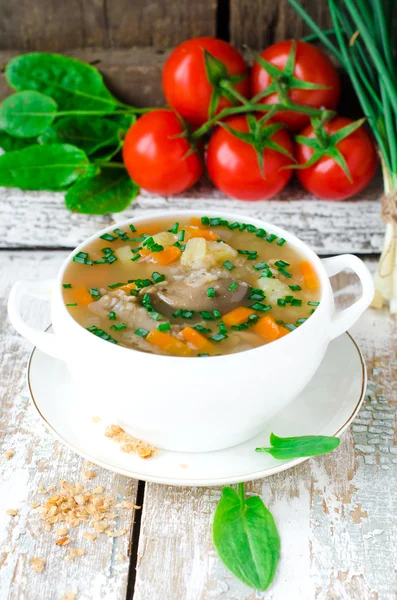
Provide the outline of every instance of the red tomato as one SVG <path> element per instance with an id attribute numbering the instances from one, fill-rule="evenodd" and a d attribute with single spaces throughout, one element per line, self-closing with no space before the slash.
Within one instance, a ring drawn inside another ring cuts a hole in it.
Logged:
<path id="1" fill-rule="evenodd" d="M 226 66 L 229 75 L 236 75 L 247 74 L 246 78 L 233 86 L 243 97 L 248 97 L 250 86 L 247 66 L 239 52 L 228 43 L 222 40 L 210 37 L 201 37 L 186 41 L 173 50 L 165 64 L 162 76 L 163 91 L 168 104 L 179 113 L 182 117 L 195 126 L 199 126 L 208 120 L 209 107 L 213 89 L 207 78 L 203 49 L 205 49 Z M 231 106 L 231 102 L 222 96 L 218 103 L 217 113 L 224 108 Z"/>
<path id="2" fill-rule="evenodd" d="M 340 81 L 338 73 L 329 58 L 320 50 L 314 46 L 305 42 L 297 41 L 295 63 L 293 76 L 300 80 L 326 86 L 330 89 L 317 89 L 313 90 L 297 89 L 291 89 L 287 95 L 295 103 L 310 107 L 334 109 L 337 105 L 340 97 Z M 262 52 L 260 56 L 268 62 L 283 70 L 286 64 L 292 45 L 292 41 L 284 41 L 272 45 Z M 251 70 L 251 91 L 252 97 L 265 90 L 273 80 L 268 74 L 256 61 Z M 274 117 L 274 121 L 283 122 L 292 130 L 297 131 L 309 123 L 309 116 L 291 111 L 281 111 Z M 259 101 L 266 104 L 278 102 L 277 92 Z"/>
<path id="3" fill-rule="evenodd" d="M 140 187 L 151 192 L 161 194 L 174 194 L 179 193 L 191 187 L 199 178 L 203 171 L 203 163 L 197 152 L 186 156 L 191 147 L 187 137 L 173 137 L 183 132 L 183 125 L 177 115 L 170 110 L 163 109 L 147 113 L 137 120 L 128 131 L 123 146 L 123 158 L 125 166 L 130 176 Z"/>
<path id="4" fill-rule="evenodd" d="M 261 173 L 255 148 L 247 142 L 239 139 L 222 127 L 218 127 L 210 140 L 207 153 L 207 167 L 211 179 L 216 186 L 228 196 L 243 200 L 262 200 L 271 198 L 285 187 L 292 175 L 292 169 L 279 170 L 283 166 L 292 164 L 292 160 L 286 156 L 272 149 L 265 148 L 263 153 L 264 159 L 264 178 Z M 291 154 L 293 153 L 293 145 L 287 132 L 282 129 L 273 134 L 271 140 L 281 146 Z M 232 129 L 245 132 L 249 131 L 248 122 L 245 116 L 230 117 L 226 122 Z"/>
<path id="5" fill-rule="evenodd" d="M 366 187 L 376 172 L 378 160 L 375 144 L 363 125 L 341 141 L 336 146 L 344 157 L 352 178 L 351 183 L 341 167 L 330 156 L 323 156 L 313 165 L 307 168 L 296 171 L 300 182 L 304 188 L 319 198 L 330 200 L 343 200 L 351 197 Z M 326 133 L 331 134 L 352 123 L 352 120 L 344 117 L 336 117 L 324 125 Z M 315 150 L 298 142 L 295 154 L 299 164 L 305 164 L 311 157 Z M 314 137 L 313 127 L 310 125 L 302 131 L 300 135 L 312 138 Z"/>

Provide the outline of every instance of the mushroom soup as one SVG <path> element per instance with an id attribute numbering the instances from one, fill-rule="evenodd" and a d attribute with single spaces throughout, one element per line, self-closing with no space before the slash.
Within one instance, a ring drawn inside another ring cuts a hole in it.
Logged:
<path id="1" fill-rule="evenodd" d="M 128 226 L 103 235 L 76 254 L 65 272 L 63 283 L 64 302 L 73 318 L 94 335 L 112 343 L 151 353 L 190 357 L 215 356 L 248 350 L 277 340 L 303 324 L 319 305 L 320 285 L 313 266 L 288 241 L 253 225 L 237 222 L 229 222 L 220 218 L 180 218 L 178 224 L 168 218 Z"/>

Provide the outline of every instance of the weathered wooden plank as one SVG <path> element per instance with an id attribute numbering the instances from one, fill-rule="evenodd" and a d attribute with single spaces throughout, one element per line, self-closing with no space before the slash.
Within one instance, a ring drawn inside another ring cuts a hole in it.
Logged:
<path id="1" fill-rule="evenodd" d="M 215 507 L 220 497 L 220 489 L 178 488 L 147 484 L 142 518 L 134 600 L 171 596 L 175 600 L 205 600 L 212 597 L 251 600 L 267 597 L 277 600 L 289 598 L 308 600 L 327 600 L 333 598 L 345 598 L 351 600 L 393 600 L 397 592 L 394 570 L 397 554 L 394 542 L 397 531 L 396 513 L 397 507 L 397 447 L 396 443 L 397 369 L 395 359 L 396 322 L 385 313 L 369 310 L 353 330 L 368 363 L 370 380 L 367 397 L 358 417 L 350 430 L 343 435 L 341 446 L 332 454 L 309 461 L 295 468 L 272 477 L 248 485 L 248 491 L 259 494 L 275 516 L 282 540 L 282 555 L 276 579 L 266 595 L 250 590 L 228 573 L 216 556 L 211 540 L 211 523 Z M 348 286 L 341 298 L 345 304 L 358 294 L 358 285 L 350 275 L 339 276 L 339 283 Z"/>
<path id="2" fill-rule="evenodd" d="M 321 255 L 346 252 L 377 253 L 382 249 L 384 227 L 380 218 L 380 207 L 377 199 L 380 195 L 380 182 L 376 180 L 356 198 L 361 201 L 332 202 L 315 200 L 296 184 L 290 184 L 275 201 L 245 202 L 228 199 L 204 182 L 185 194 L 172 197 L 153 196 L 143 192 L 125 212 L 104 216 L 89 216 L 72 214 L 65 209 L 61 194 L 41 192 L 25 192 L 15 189 L 0 188 L 0 247 L 74 247 L 88 236 L 112 223 L 150 212 L 159 214 L 174 210 L 195 208 L 234 212 L 243 216 L 260 218 L 286 228 L 311 245 Z"/>
<path id="3" fill-rule="evenodd" d="M 71 47 L 91 47 L 118 48 L 138 46 L 171 47 L 190 37 L 205 35 L 214 35 L 216 30 L 216 0 L 203 0 L 199 2 L 164 0 L 133 0 L 118 0 L 110 3 L 105 0 L 70 0 L 66 3 L 55 0 L 43 0 L 33 3 L 26 0 L 11 4 L 2 0 L 0 6 L 2 17 L 2 34 L 0 40 L 0 49 L 16 48 L 26 51 L 61 51 Z"/>
<path id="4" fill-rule="evenodd" d="M 48 496 L 36 493 L 41 484 L 46 488 L 62 479 L 74 483 L 81 480 L 83 460 L 58 442 L 47 432 L 28 399 L 25 387 L 25 370 L 30 348 L 8 322 L 6 314 L 6 300 L 11 284 L 21 278 L 45 278 L 54 276 L 64 257 L 65 252 L 7 253 L 1 254 L 0 285 L 0 321 L 2 325 L 0 340 L 0 398 L 0 446 L 0 597 L 5 600 L 35 599 L 58 600 L 67 592 L 77 591 L 77 598 L 97 600 L 101 598 L 123 599 L 126 593 L 129 563 L 129 545 L 133 522 L 133 511 L 122 510 L 114 528 L 127 529 L 127 534 L 118 538 L 108 538 L 105 531 L 94 541 L 88 541 L 81 536 L 85 527 L 70 529 L 71 547 L 86 550 L 86 555 L 67 563 L 65 559 L 69 547 L 55 546 L 57 537 L 54 532 L 45 532 L 36 510 L 29 508 L 32 502 L 43 503 Z M 135 501 L 137 486 L 135 481 L 94 466 L 97 475 L 92 481 L 84 482 L 86 490 L 102 485 L 109 494 Z M 49 323 L 48 306 L 30 303 L 26 315 L 34 325 L 43 328 Z M 39 574 L 33 572 L 30 562 L 34 556 L 45 560 L 45 570 Z M 12 448 L 16 454 L 7 461 L 2 454 Z M 12 517 L 5 513 L 9 509 L 18 509 L 18 516 Z"/>
<path id="5" fill-rule="evenodd" d="M 242 48 L 245 44 L 254 49 L 261 50 L 278 41 L 294 38 L 299 38 L 311 32 L 292 8 L 286 0 L 281 0 L 277 2 L 258 0 L 231 0 L 230 7 L 230 36 L 232 43 Z M 302 0 L 301 5 L 308 10 L 313 19 L 324 29 L 331 28 L 331 23 L 327 2 L 321 1 L 314 2 L 310 0 Z"/>

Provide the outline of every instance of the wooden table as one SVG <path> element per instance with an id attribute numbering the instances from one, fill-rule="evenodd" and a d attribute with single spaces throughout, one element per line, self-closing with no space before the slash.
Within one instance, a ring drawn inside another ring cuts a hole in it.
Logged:
<path id="1" fill-rule="evenodd" d="M 72 562 L 65 562 L 65 548 L 55 545 L 54 532 L 45 532 L 30 504 L 35 501 L 40 484 L 46 488 L 62 479 L 72 482 L 80 481 L 83 460 L 58 443 L 44 428 L 28 399 L 25 381 L 26 364 L 31 348 L 11 327 L 6 318 L 6 300 L 12 283 L 19 279 L 54 277 L 68 250 L 105 225 L 136 215 L 186 207 L 225 209 L 266 218 L 295 232 L 321 255 L 345 252 L 360 254 L 373 271 L 382 245 L 383 228 L 379 216 L 379 182 L 375 182 L 359 202 L 331 203 L 302 198 L 300 190 L 289 187 L 277 201 L 247 204 L 228 200 L 203 185 L 187 196 L 172 198 L 140 196 L 124 214 L 90 218 L 66 212 L 61 194 L 31 193 L 0 189 L 0 294 L 1 298 L 0 377 L 1 400 L 0 425 L 2 447 L 0 455 L 0 599 L 55 600 L 75 591 L 77 600 L 195 600 L 220 599 L 323 600 L 328 599 L 391 600 L 397 597 L 397 586 L 394 569 L 397 563 L 397 437 L 396 421 L 397 395 L 397 328 L 395 319 L 385 311 L 368 310 L 352 332 L 361 347 L 368 364 L 369 385 L 365 403 L 351 428 L 343 435 L 340 447 L 334 453 L 315 459 L 280 474 L 248 485 L 248 491 L 259 493 L 276 518 L 282 541 L 282 556 L 275 582 L 265 594 L 250 590 L 230 575 L 218 560 L 211 542 L 211 521 L 221 488 L 179 488 L 138 482 L 95 467 L 97 475 L 93 482 L 142 506 L 142 510 L 124 511 L 118 526 L 128 529 L 126 535 L 112 539 L 103 534 L 94 542 L 85 541 L 78 527 L 73 533 L 77 546 L 88 552 Z M 356 280 L 349 274 L 341 274 L 335 284 L 345 290 L 337 295 L 342 304 L 350 302 L 359 292 Z M 26 313 L 34 325 L 44 328 L 49 322 L 48 306 L 29 304 Z M 30 562 L 34 555 L 45 560 L 43 573 L 32 572 Z M 10 448 L 16 452 L 8 461 L 1 455 Z M 17 517 L 5 515 L 9 508 L 18 509 Z"/>

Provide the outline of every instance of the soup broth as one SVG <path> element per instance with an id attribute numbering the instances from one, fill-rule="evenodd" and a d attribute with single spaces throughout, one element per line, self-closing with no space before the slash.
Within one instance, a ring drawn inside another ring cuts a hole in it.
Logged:
<path id="1" fill-rule="evenodd" d="M 320 292 L 319 281 L 312 265 L 289 242 L 253 225 L 213 218 L 181 217 L 178 223 L 168 218 L 115 230 L 86 245 L 83 251 L 76 254 L 66 269 L 63 282 L 63 297 L 69 312 L 75 320 L 93 334 L 109 342 L 146 352 L 168 355 L 195 357 L 223 355 L 247 350 L 269 343 L 289 334 L 307 320 L 319 304 Z"/>

